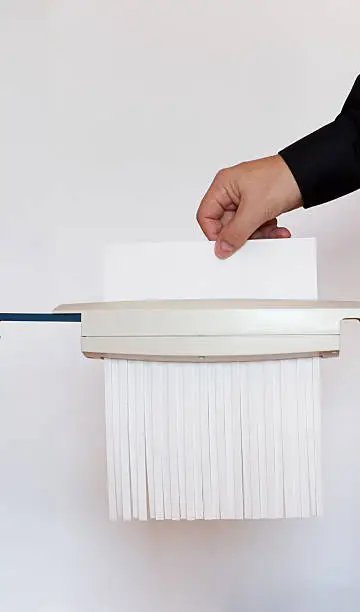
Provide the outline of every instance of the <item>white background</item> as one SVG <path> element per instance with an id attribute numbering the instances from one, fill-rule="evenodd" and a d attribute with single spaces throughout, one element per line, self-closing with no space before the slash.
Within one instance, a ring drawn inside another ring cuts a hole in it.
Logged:
<path id="1" fill-rule="evenodd" d="M 50 310 L 59 302 L 101 298 L 101 257 L 104 244 L 123 240 L 200 239 L 194 219 L 197 204 L 213 175 L 222 166 L 273 151 L 335 117 L 359 71 L 359 0 L 247 0 L 61 0 L 0 0 L 0 310 Z M 323 521 L 223 524 L 109 524 L 107 514 L 102 367 L 79 356 L 77 327 L 4 326 L 1 344 L 0 434 L 0 612 L 177 612 L 358 611 L 360 606 L 360 434 L 359 399 L 360 343 L 356 328 L 348 334 L 342 363 L 325 363 L 323 414 L 325 501 L 326 516 Z M 318 240 L 321 297 L 360 298 L 360 202 L 357 194 L 315 211 L 296 213 L 287 219 L 296 236 L 315 235 Z"/>

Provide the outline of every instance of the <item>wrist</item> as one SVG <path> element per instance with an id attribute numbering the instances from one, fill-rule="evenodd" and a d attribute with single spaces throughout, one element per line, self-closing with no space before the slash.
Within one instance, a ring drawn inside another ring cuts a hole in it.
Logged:
<path id="1" fill-rule="evenodd" d="M 293 210 L 302 206 L 302 195 L 298 184 L 290 168 L 280 154 L 276 154 L 273 158 L 277 168 L 277 179 L 283 207 L 283 213 Z"/>

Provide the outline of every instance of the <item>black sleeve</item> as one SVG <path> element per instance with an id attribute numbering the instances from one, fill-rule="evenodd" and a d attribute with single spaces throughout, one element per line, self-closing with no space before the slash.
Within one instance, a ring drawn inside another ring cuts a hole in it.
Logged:
<path id="1" fill-rule="evenodd" d="M 340 114 L 334 121 L 291 145 L 278 153 L 288 165 L 296 180 L 302 195 L 303 205 L 307 208 L 333 200 L 360 188 L 360 76 L 359 74 Z"/>

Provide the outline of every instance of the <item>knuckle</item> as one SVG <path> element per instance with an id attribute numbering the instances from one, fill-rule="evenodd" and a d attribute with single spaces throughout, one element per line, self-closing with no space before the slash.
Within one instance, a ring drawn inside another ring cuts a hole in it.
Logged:
<path id="1" fill-rule="evenodd" d="M 198 209 L 196 213 L 196 220 L 199 226 L 205 235 L 207 235 L 208 231 L 207 230 L 207 209 L 206 202 L 207 201 L 203 200 Z"/>
<path id="2" fill-rule="evenodd" d="M 221 168 L 217 173 L 215 177 L 215 181 L 219 182 L 219 181 L 223 182 L 222 181 L 227 178 L 229 173 L 229 169 L 227 168 Z"/>

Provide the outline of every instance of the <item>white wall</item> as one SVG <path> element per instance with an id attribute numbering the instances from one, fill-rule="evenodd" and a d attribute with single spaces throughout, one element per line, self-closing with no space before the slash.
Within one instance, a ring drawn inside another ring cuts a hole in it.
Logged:
<path id="1" fill-rule="evenodd" d="M 360 11 L 358 0 L 272 0 L 151 0 L 0 0 L 0 310 L 49 310 L 59 302 L 101 297 L 101 254 L 104 243 L 126 239 L 199 238 L 194 216 L 200 198 L 216 170 L 226 164 L 269 153 L 334 117 L 359 71 L 358 30 Z M 79 356 L 77 326 L 5 326 L 0 356 L 0 612 L 153 612 L 268 612 L 359 611 L 360 600 L 360 419 L 358 402 L 360 349 L 355 330 L 349 334 L 343 363 L 325 363 L 323 413 L 325 501 L 326 516 L 323 521 L 223 524 L 109 524 L 107 518 L 102 367 Z M 296 235 L 318 236 L 322 296 L 360 298 L 358 266 L 360 259 L 360 203 L 358 194 L 318 210 L 294 215 L 288 220 Z"/>

